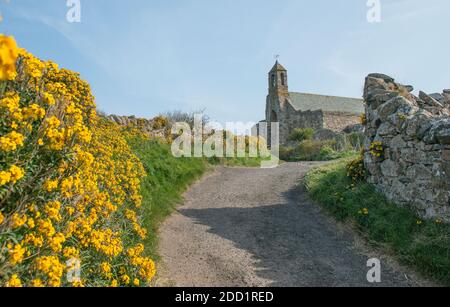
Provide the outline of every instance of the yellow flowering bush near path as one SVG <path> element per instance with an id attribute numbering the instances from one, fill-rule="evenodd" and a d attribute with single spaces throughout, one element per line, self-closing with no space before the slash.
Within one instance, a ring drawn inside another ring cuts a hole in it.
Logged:
<path id="1" fill-rule="evenodd" d="M 96 115 L 96 106 L 88 84 L 80 79 L 78 74 L 65 69 L 59 69 L 55 63 L 42 61 L 22 49 L 18 49 L 13 38 L 0 35 L 0 259 L 0 286 L 18 287 L 23 286 L 39 287 L 82 286 L 147 286 L 155 274 L 155 266 L 152 260 L 143 256 L 145 248 L 142 242 L 147 234 L 141 223 L 141 203 L 140 184 L 145 172 L 141 163 L 131 150 L 117 125 L 103 120 Z M 80 278 L 69 278 L 79 263 Z"/>

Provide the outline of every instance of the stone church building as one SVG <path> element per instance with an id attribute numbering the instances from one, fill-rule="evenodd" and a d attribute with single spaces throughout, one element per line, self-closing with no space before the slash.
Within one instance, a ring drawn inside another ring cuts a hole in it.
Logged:
<path id="1" fill-rule="evenodd" d="M 316 131 L 328 129 L 334 132 L 341 132 L 350 127 L 360 124 L 360 118 L 364 111 L 364 104 L 362 99 L 328 96 L 294 92 L 289 92 L 287 70 L 277 61 L 269 73 L 269 92 L 266 103 L 266 118 L 264 122 L 268 123 L 279 122 L 280 126 L 280 144 L 286 144 L 292 131 L 297 128 L 314 128 Z M 270 131 L 267 139 L 270 139 Z"/>

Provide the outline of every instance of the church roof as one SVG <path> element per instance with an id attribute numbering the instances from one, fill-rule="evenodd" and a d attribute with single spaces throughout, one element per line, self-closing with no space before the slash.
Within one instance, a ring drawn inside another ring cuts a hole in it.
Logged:
<path id="1" fill-rule="evenodd" d="M 313 94 L 290 92 L 291 102 L 292 106 L 298 111 L 313 111 L 322 110 L 326 112 L 341 112 L 357 114 L 361 114 L 365 112 L 364 104 L 362 99 L 321 95 Z"/>
<path id="2" fill-rule="evenodd" d="M 270 72 L 270 73 L 278 71 L 287 71 L 277 60 L 275 64 L 273 67 Z"/>

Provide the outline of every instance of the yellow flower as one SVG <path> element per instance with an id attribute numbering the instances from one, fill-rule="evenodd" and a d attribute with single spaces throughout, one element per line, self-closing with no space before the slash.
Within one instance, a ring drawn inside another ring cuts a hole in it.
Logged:
<path id="1" fill-rule="evenodd" d="M 111 267 L 109 263 L 103 262 L 101 265 L 102 272 L 105 273 L 111 273 Z"/>
<path id="2" fill-rule="evenodd" d="M 50 247 L 55 253 L 58 252 L 62 251 L 62 245 L 66 240 L 65 236 L 61 233 L 58 233 L 49 239 L 49 245 Z"/>
<path id="3" fill-rule="evenodd" d="M 13 229 L 16 229 L 22 227 L 27 222 L 28 218 L 26 215 L 19 215 L 18 213 L 14 213 L 12 217 L 12 225 Z"/>
<path id="4" fill-rule="evenodd" d="M 139 279 L 135 278 L 133 282 L 134 286 L 140 286 L 140 282 Z"/>
<path id="5" fill-rule="evenodd" d="M 8 184 L 11 180 L 11 174 L 8 172 L 4 171 L 0 171 L 0 186 L 2 186 Z"/>
<path id="6" fill-rule="evenodd" d="M 27 223 L 27 224 L 30 229 L 34 229 L 35 227 L 35 222 L 33 218 L 28 218 Z"/>
<path id="7" fill-rule="evenodd" d="M 17 150 L 17 148 L 23 146 L 24 144 L 24 137 L 22 134 L 15 132 L 17 131 L 12 131 L 12 132 L 6 135 L 7 136 L 0 137 L 0 149 L 6 152 L 9 152 Z"/>
<path id="8" fill-rule="evenodd" d="M 63 255 L 64 257 L 69 259 L 72 258 L 79 258 L 79 251 L 74 247 L 65 247 L 63 251 Z"/>
<path id="9" fill-rule="evenodd" d="M 25 119 L 38 120 L 44 118 L 46 113 L 45 110 L 38 105 L 36 104 L 32 104 L 28 107 L 25 107 L 22 112 L 23 114 L 23 118 Z"/>
<path id="10" fill-rule="evenodd" d="M 72 285 L 74 288 L 83 288 L 86 286 L 82 283 L 84 282 L 77 281 L 79 282 L 73 282 Z"/>
<path id="11" fill-rule="evenodd" d="M 3 223 L 5 219 L 3 214 L 2 213 L 1 211 L 0 214 L 0 225 Z"/>
<path id="12" fill-rule="evenodd" d="M 0 34 L 0 80 L 13 80 L 17 76 L 16 69 L 16 62 L 19 54 L 19 50 L 16 43 L 14 38 L 10 37 Z"/>
<path id="13" fill-rule="evenodd" d="M 36 269 L 47 275 L 49 281 L 48 285 L 51 287 L 59 287 L 61 284 L 61 278 L 64 272 L 65 267 L 59 260 L 57 256 L 47 256 L 45 257 L 40 257 L 36 259 Z"/>
<path id="14" fill-rule="evenodd" d="M 19 109 L 20 101 L 20 96 L 16 93 L 12 92 L 8 92 L 4 94 L 5 98 L 1 99 L 0 102 L 0 107 L 5 108 L 11 113 L 13 113 L 17 110 Z"/>
<path id="15" fill-rule="evenodd" d="M 129 285 L 131 281 L 131 279 L 128 275 L 125 275 L 121 276 L 121 278 L 122 282 L 126 285 Z"/>
<path id="16" fill-rule="evenodd" d="M 38 224 L 38 230 L 41 234 L 45 235 L 50 238 L 56 233 L 55 229 L 50 219 L 47 220 L 40 220 Z"/>
<path id="17" fill-rule="evenodd" d="M 118 281 L 117 280 L 113 280 L 111 283 L 110 287 L 114 288 L 118 287 Z"/>
<path id="18" fill-rule="evenodd" d="M 44 188 L 47 192 L 51 192 L 57 189 L 58 187 L 58 180 L 47 180 L 44 184 Z"/>
<path id="19" fill-rule="evenodd" d="M 58 222 L 61 218 L 60 212 L 61 210 L 61 203 L 58 201 L 50 201 L 52 202 L 48 202 L 44 207 L 44 211 L 50 219 Z"/>
<path id="20" fill-rule="evenodd" d="M 17 274 L 14 274 L 7 283 L 6 286 L 12 288 L 18 288 L 22 287 L 22 284 L 20 279 Z"/>
<path id="21" fill-rule="evenodd" d="M 55 105 L 56 102 L 53 96 L 49 93 L 44 93 L 44 102 L 47 104 L 51 106 Z"/>
<path id="22" fill-rule="evenodd" d="M 15 183 L 20 180 L 24 177 L 25 173 L 23 169 L 14 165 L 12 165 L 9 171 L 11 175 L 11 182 Z"/>
<path id="23" fill-rule="evenodd" d="M 35 288 L 41 288 L 45 287 L 45 286 L 41 279 L 35 279 L 31 281 L 31 286 Z"/>
<path id="24" fill-rule="evenodd" d="M 40 138 L 40 140 L 39 138 L 37 143 L 39 146 L 43 146 L 44 145 L 44 141 Z"/>
<path id="25" fill-rule="evenodd" d="M 13 247 L 12 245 L 8 245 L 8 248 L 10 256 L 10 261 L 12 265 L 14 265 L 22 263 L 25 255 L 27 251 L 27 249 L 23 247 L 19 244 L 17 244 Z"/>
<path id="26" fill-rule="evenodd" d="M 51 117 L 46 119 L 46 121 L 49 127 L 54 128 L 56 128 L 60 126 L 61 124 L 60 120 L 57 117 L 53 116 Z"/>
<path id="27" fill-rule="evenodd" d="M 25 237 L 23 241 L 24 244 L 31 244 L 36 247 L 39 248 L 43 246 L 44 240 L 42 236 L 36 236 L 36 235 L 32 233 L 28 233 Z"/>

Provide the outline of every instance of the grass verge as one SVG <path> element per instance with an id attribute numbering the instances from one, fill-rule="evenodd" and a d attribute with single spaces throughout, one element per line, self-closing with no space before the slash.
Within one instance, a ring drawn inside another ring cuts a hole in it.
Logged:
<path id="1" fill-rule="evenodd" d="M 171 214 L 182 199 L 182 194 L 190 185 L 201 177 L 208 168 L 208 164 L 204 159 L 190 158 L 175 158 L 171 153 L 170 145 L 154 140 L 145 140 L 138 137 L 128 140 L 134 152 L 140 159 L 148 175 L 143 181 L 142 186 L 142 190 L 144 214 L 144 226 L 149 230 L 149 234 L 146 240 L 146 251 L 154 260 L 160 260 L 157 252 L 158 236 L 158 229 L 162 222 Z"/>
<path id="2" fill-rule="evenodd" d="M 401 264 L 407 265 L 426 276 L 450 287 L 450 225 L 443 224 L 439 221 L 427 221 L 419 219 L 412 210 L 400 207 L 386 200 L 384 196 L 375 191 L 374 187 L 366 183 L 353 184 L 347 176 L 345 166 L 350 160 L 346 159 L 313 170 L 305 177 L 305 185 L 312 199 L 319 203 L 338 220 L 352 222 L 361 233 L 367 238 L 370 243 L 386 250 L 389 254 L 393 254 Z"/>

